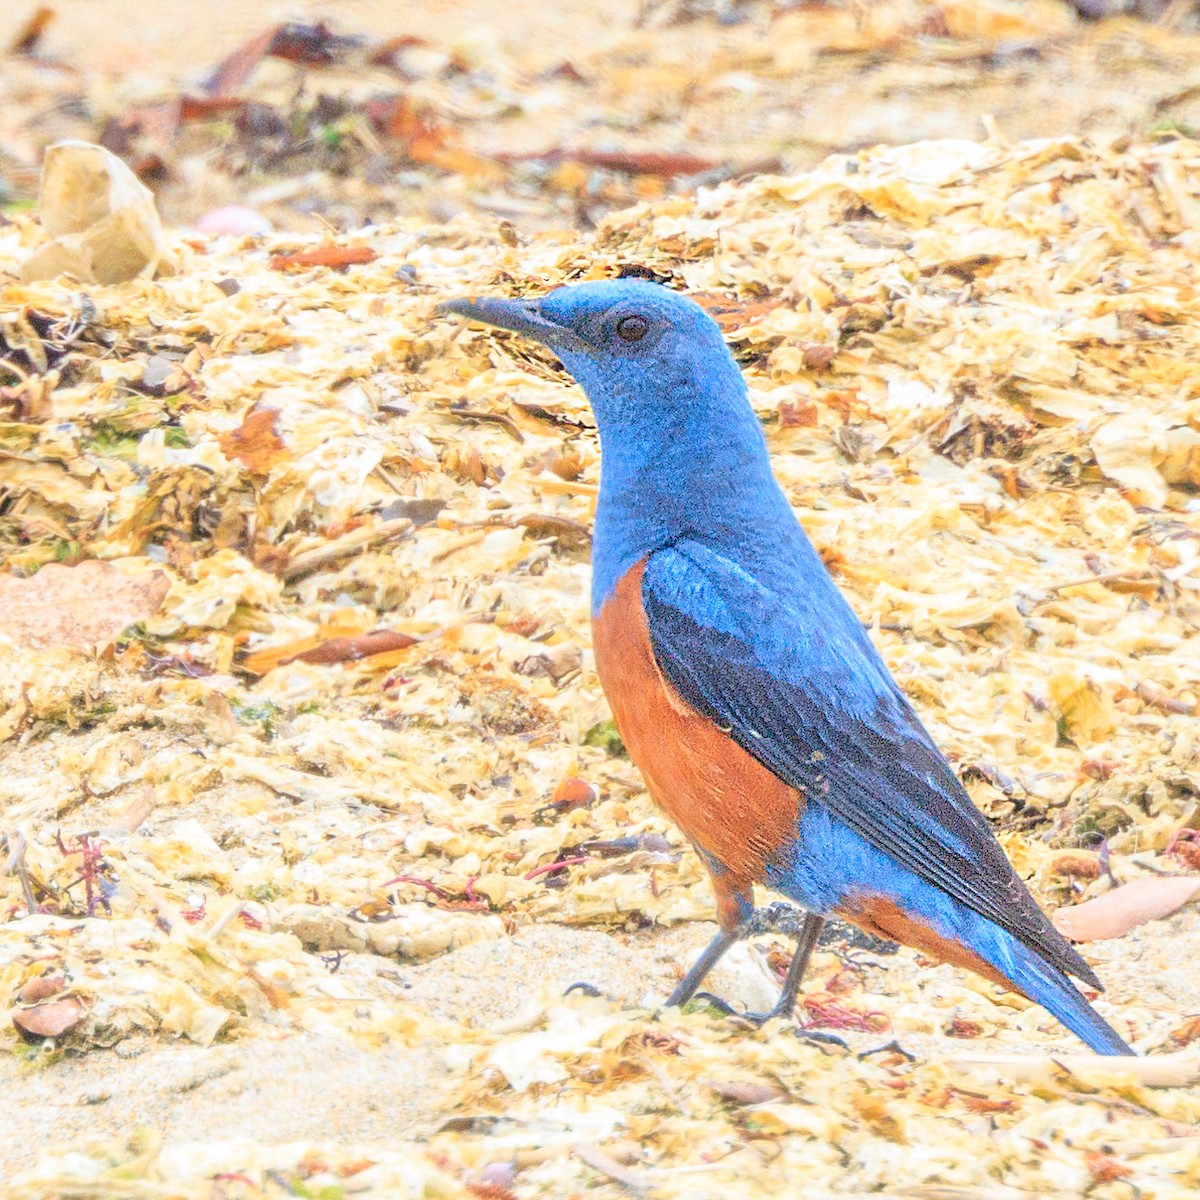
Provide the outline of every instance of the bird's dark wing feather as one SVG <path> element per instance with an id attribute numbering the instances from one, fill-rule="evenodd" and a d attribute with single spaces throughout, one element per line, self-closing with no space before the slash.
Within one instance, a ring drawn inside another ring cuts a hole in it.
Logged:
<path id="1" fill-rule="evenodd" d="M 824 802 L 834 816 L 884 854 L 1014 935 L 1054 965 L 1099 988 L 1092 970 L 1048 921 L 1013 870 L 985 820 L 895 684 L 865 632 L 814 556 L 806 577 L 782 595 L 730 560 L 695 541 L 683 540 L 649 556 L 641 589 L 654 653 L 662 673 L 690 705 L 729 732 L 742 748 L 789 784 Z"/>

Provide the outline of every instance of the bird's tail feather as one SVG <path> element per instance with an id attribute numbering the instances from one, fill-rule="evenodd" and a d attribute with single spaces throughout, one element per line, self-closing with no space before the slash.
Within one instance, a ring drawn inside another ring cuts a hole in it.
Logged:
<path id="1" fill-rule="evenodd" d="M 1004 937 L 1009 943 L 995 957 L 985 954 L 997 969 L 1010 979 L 1015 988 L 1048 1011 L 1099 1055 L 1130 1055 L 1134 1052 L 1113 1028 L 1097 1013 L 1068 976 L 1043 960 L 1034 952 L 1005 933 Z"/>

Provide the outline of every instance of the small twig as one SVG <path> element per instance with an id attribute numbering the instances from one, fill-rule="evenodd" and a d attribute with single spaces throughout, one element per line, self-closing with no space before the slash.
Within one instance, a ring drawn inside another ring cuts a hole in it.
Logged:
<path id="1" fill-rule="evenodd" d="M 283 568 L 280 573 L 285 582 L 291 582 L 304 575 L 371 546 L 393 539 L 412 529 L 413 521 L 404 517 L 382 522 L 373 526 L 363 526 L 352 531 L 323 545 L 296 555 Z"/>
<path id="2" fill-rule="evenodd" d="M 1009 1082 L 1048 1081 L 1063 1073 L 1093 1085 L 1130 1078 L 1146 1087 L 1189 1087 L 1200 1081 L 1200 1054 L 1185 1051 L 1148 1057 L 1071 1054 L 1053 1056 L 1046 1054 L 1020 1055 L 957 1055 L 946 1060 L 958 1072 L 970 1074 L 987 1073 Z"/>
<path id="3" fill-rule="evenodd" d="M 460 550 L 479 543 L 485 539 L 490 531 L 488 528 L 482 528 L 458 536 L 445 546 L 433 553 L 432 560 L 436 562 L 448 557 Z"/>
<path id="4" fill-rule="evenodd" d="M 1158 17 L 1156 23 L 1160 28 L 1172 33 L 1178 33 L 1191 15 L 1194 7 L 1194 0 L 1171 0 Z"/>
<path id="5" fill-rule="evenodd" d="M 543 476 L 533 480 L 533 486 L 540 491 L 546 493 L 572 495 L 595 498 L 599 496 L 599 489 L 597 485 L 559 479 L 555 477 Z"/>
<path id="6" fill-rule="evenodd" d="M 1119 883 L 1112 869 L 1110 844 L 1108 838 L 1102 836 L 1098 853 L 1098 858 L 1100 869 L 1107 877 L 1112 887 L 1118 887 Z"/>
<path id="7" fill-rule="evenodd" d="M 5 840 L 9 849 L 9 853 L 4 863 L 1 873 L 6 874 L 14 873 L 23 860 L 27 847 L 27 843 L 23 833 L 19 832 L 11 836 L 6 836 Z"/>
<path id="8" fill-rule="evenodd" d="M 645 1195 L 652 1185 L 650 1179 L 641 1173 L 626 1168 L 604 1153 L 597 1147 L 587 1143 L 578 1142 L 571 1145 L 572 1153 L 586 1165 L 637 1195 Z"/>
<path id="9" fill-rule="evenodd" d="M 941 416 L 901 446 L 894 451 L 896 457 L 901 457 L 907 454 L 920 443 L 940 430 L 951 418 L 956 410 L 949 408 Z"/>
<path id="10" fill-rule="evenodd" d="M 100 887 L 102 870 L 104 866 L 103 851 L 103 841 L 88 834 L 82 834 L 79 839 L 83 858 L 81 869 L 81 877 L 84 882 L 88 917 L 94 916 L 97 903 L 103 904 L 106 910 L 112 910 Z"/>
<path id="11" fill-rule="evenodd" d="M 381 887 L 386 888 L 401 883 L 424 888 L 442 900 L 450 900 L 451 896 L 448 892 L 433 883 L 419 878 L 406 875 L 399 875 L 387 881 Z"/>
<path id="12" fill-rule="evenodd" d="M 37 912 L 37 904 L 24 860 L 28 844 L 23 833 L 18 832 L 16 835 L 8 838 L 9 852 L 1 874 L 15 873 L 19 881 L 30 914 Z"/>
<path id="13" fill-rule="evenodd" d="M 524 435 L 513 419 L 506 414 L 460 407 L 451 406 L 447 414 L 461 420 L 499 425 L 519 443 L 524 443 L 525 439 Z"/>
<path id="14" fill-rule="evenodd" d="M 1053 594 L 1094 583 L 1106 584 L 1120 582 L 1133 583 L 1148 582 L 1154 579 L 1156 573 L 1151 571 L 1130 572 L 1126 571 L 1114 571 L 1106 573 L 1085 577 L 1047 587 L 1046 591 Z"/>
<path id="15" fill-rule="evenodd" d="M 214 940 L 242 913 L 245 902 L 240 900 L 229 906 L 213 924 L 207 932 L 207 936 L 210 941 Z"/>
<path id="16" fill-rule="evenodd" d="M 1171 695 L 1157 685 L 1143 679 L 1135 686 L 1134 691 L 1146 704 L 1169 714 L 1188 715 L 1195 713 L 1197 707 L 1195 703 Z"/>

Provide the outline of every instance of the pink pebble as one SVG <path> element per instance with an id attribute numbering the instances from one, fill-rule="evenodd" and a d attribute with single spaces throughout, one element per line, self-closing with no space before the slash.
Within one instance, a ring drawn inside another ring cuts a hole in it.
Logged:
<path id="1" fill-rule="evenodd" d="M 511 1188 L 516 1181 L 517 1173 L 515 1166 L 509 1162 L 502 1162 L 496 1161 L 488 1164 L 479 1172 L 476 1182 L 480 1185 L 487 1187 L 500 1188 Z"/>
<path id="2" fill-rule="evenodd" d="M 199 232 L 212 235 L 244 235 L 269 233 L 273 227 L 271 221 L 257 211 L 247 207 L 234 205 L 222 207 L 209 211 L 196 222 L 195 227 Z"/>

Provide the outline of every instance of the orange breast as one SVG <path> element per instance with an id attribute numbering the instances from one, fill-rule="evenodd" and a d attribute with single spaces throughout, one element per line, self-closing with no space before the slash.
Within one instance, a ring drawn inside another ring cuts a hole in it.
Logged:
<path id="1" fill-rule="evenodd" d="M 644 561 L 625 575 L 594 621 L 594 645 L 598 671 L 620 733 L 653 798 L 691 841 L 724 868 L 714 875 L 721 923 L 729 928 L 741 920 L 736 901 L 748 894 L 751 883 L 763 880 L 766 863 L 794 838 L 802 801 L 798 792 L 777 778 L 712 723 L 692 709 L 663 676 L 654 659 L 641 593 Z"/>

